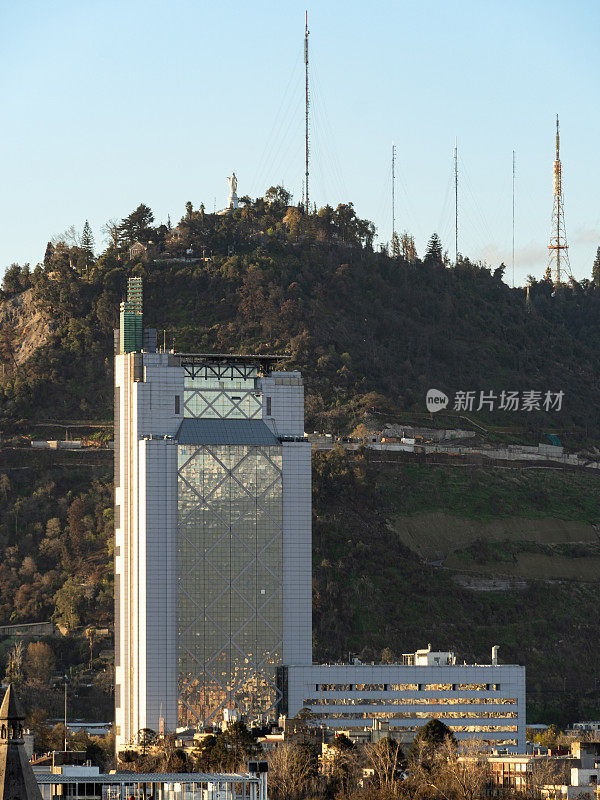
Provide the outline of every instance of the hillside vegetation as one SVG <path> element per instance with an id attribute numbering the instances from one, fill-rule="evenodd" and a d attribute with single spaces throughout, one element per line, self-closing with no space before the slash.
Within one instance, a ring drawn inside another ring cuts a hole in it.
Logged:
<path id="1" fill-rule="evenodd" d="M 600 289 L 591 281 L 554 291 L 548 280 L 531 284 L 529 311 L 523 289 L 510 289 L 502 280 L 503 266 L 493 271 L 462 258 L 456 266 L 447 265 L 436 236 L 421 261 L 407 248 L 407 259 L 372 250 L 373 226 L 357 218 L 351 205 L 324 208 L 309 216 L 288 205 L 285 191 L 277 188 L 228 215 L 210 215 L 190 208 L 174 232 L 164 226 L 152 227 L 152 212 L 142 205 L 114 231 L 114 243 L 96 260 L 83 245 L 49 244 L 43 264 L 33 269 L 14 267 L 8 270 L 3 289 L 10 298 L 31 285 L 37 308 L 55 323 L 52 339 L 23 364 L 16 363 L 17 330 L 4 324 L 1 338 L 0 421 L 6 428 L 24 418 L 110 418 L 112 333 L 128 274 L 145 277 L 145 323 L 166 331 L 167 344 L 181 351 L 269 351 L 287 354 L 287 366 L 301 368 L 307 381 L 307 430 L 348 431 L 366 416 L 389 421 L 406 412 L 424 412 L 425 392 L 433 386 L 449 393 L 459 390 L 565 390 L 562 413 L 526 413 L 474 414 L 478 421 L 522 426 L 534 438 L 549 428 L 574 441 L 599 437 Z M 157 259 L 129 261 L 128 246 L 139 238 L 162 248 Z"/>
<path id="2" fill-rule="evenodd" d="M 470 420 L 495 429 L 495 437 L 536 443 L 548 430 L 559 434 L 567 446 L 593 448 L 599 442 L 600 288 L 592 281 L 554 290 L 549 281 L 531 282 L 529 306 L 523 289 L 511 289 L 502 281 L 503 266 L 493 270 L 465 259 L 449 266 L 436 236 L 420 260 L 407 236 L 391 255 L 373 250 L 373 226 L 357 217 L 351 203 L 305 215 L 279 186 L 254 201 L 243 197 L 241 209 L 221 216 L 188 207 L 177 228 L 154 224 L 151 210 L 142 205 L 111 230 L 111 245 L 96 259 L 89 233 L 48 245 L 44 259 L 34 270 L 13 265 L 5 276 L 0 307 L 0 553 L 0 623 L 53 619 L 75 633 L 76 648 L 51 639 L 57 670 L 83 667 L 87 654 L 83 630 L 112 624 L 112 529 L 111 466 L 109 453 L 42 453 L 24 449 L 19 434 L 56 439 L 69 425 L 105 425 L 109 437 L 112 414 L 112 335 L 128 275 L 143 275 L 145 324 L 166 331 L 166 343 L 180 351 L 282 353 L 286 368 L 301 368 L 306 382 L 306 429 L 348 434 L 359 422 L 380 429 L 387 423 L 424 418 L 426 390 L 564 390 L 565 398 L 561 413 L 469 413 Z M 431 463 L 421 456 L 391 458 L 334 450 L 314 458 L 314 594 L 315 658 L 339 659 L 357 651 L 366 659 L 390 658 L 427 644 L 454 648 L 461 659 L 487 661 L 491 644 L 500 644 L 503 660 L 527 664 L 531 718 L 562 722 L 600 713 L 595 656 L 600 640 L 594 621 L 599 613 L 598 479 L 594 474 Z M 93 677 L 82 678 L 80 713 L 96 707 L 104 717 L 110 707 L 110 670 L 92 658 Z M 130 259 L 129 246 L 151 240 L 151 255 Z M 458 422 L 450 410 L 429 422 L 449 426 Z M 39 703 L 40 687 L 30 686 L 29 703 Z M 93 686 L 94 700 L 85 700 L 84 685 Z M 10 642 L 0 652 L 6 668 Z M 45 707 L 59 707 L 59 693 Z"/>
<path id="3" fill-rule="evenodd" d="M 413 465 L 401 455 L 384 464 L 372 450 L 356 454 L 336 450 L 316 455 L 313 463 L 314 499 L 313 547 L 315 658 L 322 661 L 358 653 L 363 660 L 393 659 L 431 643 L 434 648 L 451 649 L 469 663 L 489 663 L 491 645 L 500 644 L 501 662 L 527 665 L 529 721 L 566 722 L 596 717 L 600 711 L 597 657 L 600 635 L 596 622 L 600 607 L 600 543 L 594 527 L 600 517 L 598 478 L 577 472 L 549 475 L 545 472 L 472 467 Z M 469 501 L 469 496 L 517 493 L 521 496 L 515 500 L 515 513 L 522 517 L 515 532 L 506 509 L 492 499 L 486 505 L 483 521 L 478 500 Z M 415 533 L 423 531 L 431 552 L 424 557 L 420 543 L 403 534 L 416 520 Z M 562 524 L 568 513 L 560 494 L 578 498 L 573 504 L 573 523 Z M 533 500 L 531 514 L 526 501 L 527 489 L 532 498 L 548 493 L 545 511 Z M 513 568 L 523 554 L 529 559 L 519 573 Z M 427 511 L 429 526 L 421 525 Z"/>

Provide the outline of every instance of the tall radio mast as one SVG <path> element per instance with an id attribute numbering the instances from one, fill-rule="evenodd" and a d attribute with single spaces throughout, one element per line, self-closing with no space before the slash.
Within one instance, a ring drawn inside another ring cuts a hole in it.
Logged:
<path id="1" fill-rule="evenodd" d="M 559 119 L 557 114 L 556 123 L 556 156 L 554 164 L 554 197 L 550 241 L 548 247 L 548 259 L 546 276 L 552 280 L 555 286 L 565 283 L 567 279 L 572 279 L 569 262 L 564 213 L 564 200 L 562 190 L 562 170 L 559 151 Z"/>
<path id="2" fill-rule="evenodd" d="M 395 145 L 396 144 L 392 143 L 392 246 L 391 248 L 392 252 L 392 256 L 396 255 L 395 250 L 396 245 L 395 224 Z"/>
<path id="3" fill-rule="evenodd" d="M 512 156 L 512 286 L 514 289 L 515 283 L 515 275 L 514 271 L 515 267 L 515 152 L 513 149 Z"/>
<path id="4" fill-rule="evenodd" d="M 454 173 L 455 195 L 455 264 L 457 264 L 458 258 L 458 158 L 457 154 L 458 148 L 457 143 L 457 139 L 455 139 L 454 158 Z"/>
<path id="5" fill-rule="evenodd" d="M 309 56 L 308 39 L 309 35 L 308 24 L 308 14 L 306 10 L 305 25 L 305 39 L 304 46 L 305 68 L 305 208 L 306 214 L 309 214 Z"/>

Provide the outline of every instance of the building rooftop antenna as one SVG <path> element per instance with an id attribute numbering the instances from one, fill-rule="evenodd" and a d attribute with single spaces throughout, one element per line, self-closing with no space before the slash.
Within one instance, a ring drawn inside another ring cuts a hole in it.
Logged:
<path id="1" fill-rule="evenodd" d="M 572 279 L 569 260 L 564 213 L 564 199 L 562 191 L 562 167 L 560 157 L 559 119 L 557 114 L 556 121 L 556 155 L 554 165 L 554 196 L 550 239 L 548 247 L 548 259 L 545 277 L 553 282 L 555 287 L 561 286 Z"/>
<path id="2" fill-rule="evenodd" d="M 308 22 L 308 13 L 306 10 L 305 17 L 305 32 L 304 49 L 305 71 L 305 213 L 309 214 L 309 109 L 310 105 L 309 84 L 309 54 L 308 39 L 309 35 Z"/>

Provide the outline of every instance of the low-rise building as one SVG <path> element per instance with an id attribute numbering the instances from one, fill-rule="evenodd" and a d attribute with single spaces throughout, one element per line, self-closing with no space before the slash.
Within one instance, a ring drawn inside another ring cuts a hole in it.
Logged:
<path id="1" fill-rule="evenodd" d="M 488 757 L 490 768 L 490 784 L 488 793 L 494 795 L 509 792 L 534 792 L 540 797 L 549 800 L 571 800 L 575 798 L 594 798 L 597 794 L 600 759 L 600 742 L 578 742 L 571 743 L 570 751 L 557 753 L 549 751 L 548 754 L 503 755 L 495 754 Z"/>
<path id="2" fill-rule="evenodd" d="M 434 718 L 441 720 L 451 729 L 457 739 L 480 739 L 497 748 L 501 747 L 511 751 L 524 752 L 526 728 L 525 707 L 525 668 L 517 665 L 478 665 L 456 664 L 454 653 L 447 651 L 432 651 L 430 647 L 404 656 L 402 664 L 293 665 L 281 668 L 282 713 L 294 718 L 303 708 L 315 727 L 324 726 L 337 730 L 373 729 L 376 722 L 387 722 L 391 735 L 403 741 L 411 741 L 418 729 Z M 498 662 L 494 652 L 493 661 Z"/>

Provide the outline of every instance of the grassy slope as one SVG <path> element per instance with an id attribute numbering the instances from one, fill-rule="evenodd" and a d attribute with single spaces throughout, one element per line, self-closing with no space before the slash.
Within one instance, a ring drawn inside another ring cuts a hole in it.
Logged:
<path id="1" fill-rule="evenodd" d="M 549 477 L 536 472 L 501 472 L 492 468 L 457 471 L 456 467 L 431 468 L 402 465 L 371 464 L 368 455 L 355 457 L 342 453 L 317 455 L 315 466 L 314 590 L 316 655 L 317 659 L 342 658 L 348 651 L 361 652 L 366 659 L 376 659 L 385 646 L 398 655 L 432 643 L 434 647 L 455 649 L 461 660 L 487 662 L 491 644 L 500 644 L 502 661 L 527 665 L 530 720 L 565 722 L 596 715 L 600 710 L 600 695 L 596 689 L 597 657 L 600 635 L 596 621 L 600 608 L 600 584 L 574 580 L 530 581 L 522 591 L 478 592 L 455 585 L 450 571 L 429 566 L 403 544 L 389 523 L 390 515 L 443 507 L 445 503 L 471 520 L 481 517 L 479 497 L 503 486 L 508 496 L 515 495 L 514 511 L 525 517 L 572 515 L 588 522 L 598 518 L 598 483 L 579 473 Z M 545 508 L 527 503 L 527 496 L 548 490 L 548 483 L 561 491 L 548 495 Z M 474 483 L 477 488 L 466 502 L 463 483 Z M 502 573 L 501 564 L 487 563 L 487 574 Z M 563 491 L 573 498 L 572 506 L 564 505 Z M 514 490 L 521 485 L 521 500 Z"/>

